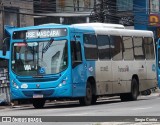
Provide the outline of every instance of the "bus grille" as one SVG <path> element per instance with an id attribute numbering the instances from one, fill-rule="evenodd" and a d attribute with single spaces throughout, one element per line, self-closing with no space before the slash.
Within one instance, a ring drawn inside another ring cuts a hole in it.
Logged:
<path id="1" fill-rule="evenodd" d="M 45 97 L 51 96 L 54 92 L 54 90 L 45 90 L 41 91 L 22 91 L 25 96 L 30 97 L 32 98 L 33 96 L 33 94 L 41 94 Z"/>

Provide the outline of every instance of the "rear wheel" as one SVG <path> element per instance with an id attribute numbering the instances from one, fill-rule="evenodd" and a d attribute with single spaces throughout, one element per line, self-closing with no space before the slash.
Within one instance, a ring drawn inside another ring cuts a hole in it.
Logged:
<path id="1" fill-rule="evenodd" d="M 79 99 L 80 104 L 83 105 L 88 106 L 86 105 L 91 105 L 92 101 L 92 87 L 90 82 L 88 80 L 86 88 L 86 96 Z"/>
<path id="2" fill-rule="evenodd" d="M 90 104 L 96 104 L 97 98 L 97 96 L 96 95 L 92 95 L 92 103 Z"/>
<path id="3" fill-rule="evenodd" d="M 37 109 L 43 108 L 45 103 L 45 100 L 43 99 L 34 99 L 36 100 L 32 100 L 34 101 L 32 102 L 34 107 Z"/>
<path id="4" fill-rule="evenodd" d="M 130 93 L 126 93 L 120 94 L 121 101 L 132 101 L 137 100 L 137 98 L 139 94 L 139 86 L 137 80 L 134 78 L 133 77 L 131 84 L 131 92 Z"/>
<path id="5" fill-rule="evenodd" d="M 132 80 L 131 87 L 130 100 L 131 101 L 137 100 L 137 98 L 139 94 L 139 87 L 136 79 L 134 77 Z"/>

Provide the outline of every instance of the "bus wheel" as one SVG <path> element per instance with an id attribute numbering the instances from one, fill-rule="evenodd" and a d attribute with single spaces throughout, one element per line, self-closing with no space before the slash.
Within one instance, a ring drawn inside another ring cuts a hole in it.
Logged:
<path id="1" fill-rule="evenodd" d="M 96 95 L 92 95 L 92 100 L 91 104 L 94 104 L 92 105 L 96 104 L 97 98 L 97 96 Z"/>
<path id="2" fill-rule="evenodd" d="M 134 78 L 133 78 L 131 83 L 131 87 L 130 100 L 131 101 L 137 100 L 137 98 L 139 94 L 139 87 L 136 79 Z"/>
<path id="3" fill-rule="evenodd" d="M 45 100 L 43 99 L 34 99 L 36 100 L 32 100 L 34 101 L 32 102 L 34 107 L 37 109 L 43 108 L 45 103 Z"/>
<path id="4" fill-rule="evenodd" d="M 86 106 L 91 105 L 92 101 L 92 87 L 90 83 L 91 82 L 87 82 L 86 91 L 86 96 L 79 99 L 80 105 L 85 105 Z"/>
<path id="5" fill-rule="evenodd" d="M 132 101 L 137 100 L 137 98 L 139 94 L 139 87 L 136 79 L 134 77 L 131 82 L 131 92 L 129 93 L 124 93 L 120 94 L 121 101 Z"/>

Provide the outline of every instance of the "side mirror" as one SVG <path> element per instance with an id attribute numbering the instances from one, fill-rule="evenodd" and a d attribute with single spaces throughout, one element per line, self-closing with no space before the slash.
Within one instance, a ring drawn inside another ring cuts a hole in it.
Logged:
<path id="1" fill-rule="evenodd" d="M 2 52 L 3 56 L 6 56 L 7 48 L 8 47 L 4 44 L 2 47 Z"/>
<path id="2" fill-rule="evenodd" d="M 3 56 L 5 56 L 8 48 L 7 44 L 8 46 L 9 44 L 10 37 L 7 37 L 3 40 L 2 51 Z"/>
<path id="3" fill-rule="evenodd" d="M 82 64 L 82 61 L 74 61 L 72 64 L 73 69 L 74 68 L 80 64 Z"/>

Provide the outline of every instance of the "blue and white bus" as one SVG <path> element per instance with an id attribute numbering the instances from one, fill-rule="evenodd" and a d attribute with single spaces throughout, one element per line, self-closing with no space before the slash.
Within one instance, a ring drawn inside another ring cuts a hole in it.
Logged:
<path id="1" fill-rule="evenodd" d="M 122 25 L 106 24 L 98 24 L 98 25 L 94 24 L 85 24 L 65 25 L 53 24 L 25 27 L 20 28 L 8 27 L 6 29 L 10 37 L 9 42 L 5 39 L 4 43 L 2 56 L 5 57 L 6 49 L 9 44 L 9 50 L 6 57 L 9 61 L 10 91 L 12 100 L 32 100 L 34 108 L 42 108 L 44 105 L 46 100 L 59 99 L 78 99 L 81 105 L 89 105 L 94 104 L 99 96 L 108 95 L 119 95 L 122 101 L 130 101 L 136 100 L 140 92 L 148 90 L 157 86 L 155 53 L 154 46 L 153 33 L 150 31 L 130 30 L 126 29 Z"/>

